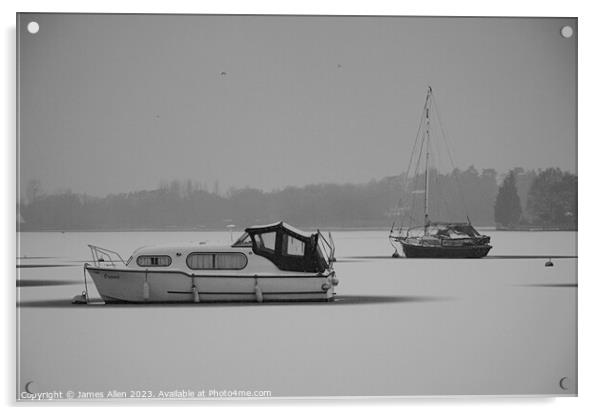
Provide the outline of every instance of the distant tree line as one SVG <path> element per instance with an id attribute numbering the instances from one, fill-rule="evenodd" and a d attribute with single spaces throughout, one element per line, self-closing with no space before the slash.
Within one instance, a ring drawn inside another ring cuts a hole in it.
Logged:
<path id="1" fill-rule="evenodd" d="M 311 228 L 364 227 L 386 227 L 401 217 L 420 220 L 424 206 L 424 175 L 408 180 L 402 175 L 375 180 L 362 184 L 317 184 L 300 187 L 289 187 L 268 192 L 252 188 L 232 189 L 221 195 L 217 183 L 212 192 L 192 180 L 159 185 L 157 189 L 95 197 L 66 191 L 47 195 L 37 179 L 28 183 L 23 193 L 25 198 L 17 205 L 19 230 L 153 229 L 186 229 L 200 228 L 223 229 L 226 225 L 234 224 L 237 228 L 283 220 L 298 226 Z M 466 220 L 466 215 L 476 226 L 507 226 L 531 224 L 539 226 L 577 226 L 576 198 L 577 177 L 554 168 L 537 172 L 516 169 L 506 176 L 498 190 L 498 173 L 492 169 L 477 170 L 473 167 L 444 174 L 435 171 L 429 172 L 430 193 L 429 208 L 431 220 Z"/>
<path id="2" fill-rule="evenodd" d="M 533 227 L 571 229 L 577 229 L 578 216 L 577 203 L 577 191 L 578 187 L 577 176 L 556 168 L 550 168 L 536 172 L 526 172 L 521 169 L 516 169 L 509 172 L 504 179 L 499 189 L 494 206 L 495 223 L 500 227 L 514 229 L 524 227 Z M 517 177 L 522 185 L 528 183 L 528 190 L 525 195 L 524 189 L 519 189 Z"/>

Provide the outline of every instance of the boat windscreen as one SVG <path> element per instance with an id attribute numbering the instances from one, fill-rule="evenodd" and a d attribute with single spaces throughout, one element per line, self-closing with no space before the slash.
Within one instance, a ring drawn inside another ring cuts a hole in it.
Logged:
<path id="1" fill-rule="evenodd" d="M 318 247 L 321 255 L 326 262 L 330 262 L 330 261 L 333 256 L 333 249 L 323 235 L 320 232 L 318 240 Z"/>
<path id="2" fill-rule="evenodd" d="M 252 243 L 250 235 L 246 232 L 244 232 L 242 236 L 237 239 L 232 246 L 233 247 L 252 247 Z"/>

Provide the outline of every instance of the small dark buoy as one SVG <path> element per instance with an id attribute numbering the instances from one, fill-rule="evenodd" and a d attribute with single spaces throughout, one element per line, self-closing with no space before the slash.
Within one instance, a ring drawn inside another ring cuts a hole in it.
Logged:
<path id="1" fill-rule="evenodd" d="M 228 74 L 224 71 L 223 71 L 219 74 L 222 76 L 224 76 Z"/>
<path id="2" fill-rule="evenodd" d="M 553 267 L 554 265 L 550 257 L 547 262 L 546 260 L 545 267 Z"/>

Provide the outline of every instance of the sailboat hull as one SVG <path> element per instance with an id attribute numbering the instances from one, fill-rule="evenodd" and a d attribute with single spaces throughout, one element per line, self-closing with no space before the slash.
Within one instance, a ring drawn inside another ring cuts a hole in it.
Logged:
<path id="1" fill-rule="evenodd" d="M 492 247 L 488 245 L 456 246 L 424 246 L 411 244 L 401 241 L 400 241 L 405 256 L 409 258 L 481 258 L 486 256 Z"/>

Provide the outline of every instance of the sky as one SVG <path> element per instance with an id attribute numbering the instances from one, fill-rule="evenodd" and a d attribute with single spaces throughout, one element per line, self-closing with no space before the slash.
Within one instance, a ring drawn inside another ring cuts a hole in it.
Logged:
<path id="1" fill-rule="evenodd" d="M 557 167 L 576 173 L 577 124 L 576 91 L 577 21 L 570 18 L 439 18 L 405 17 L 136 15 L 22 14 L 18 15 L 18 177 L 23 190 L 29 181 L 38 179 L 47 192 L 66 190 L 96 195 L 157 188 L 161 182 L 190 179 L 212 188 L 217 180 L 221 189 L 249 186 L 266 190 L 316 183 L 360 183 L 406 172 L 428 85 L 433 89 L 457 167 L 495 168 L 500 174 L 518 166 L 530 169 Z M 571 25 L 576 33 L 568 40 L 559 34 L 562 26 Z M 33 35 L 26 30 L 29 21 L 38 21 L 39 31 Z"/>

